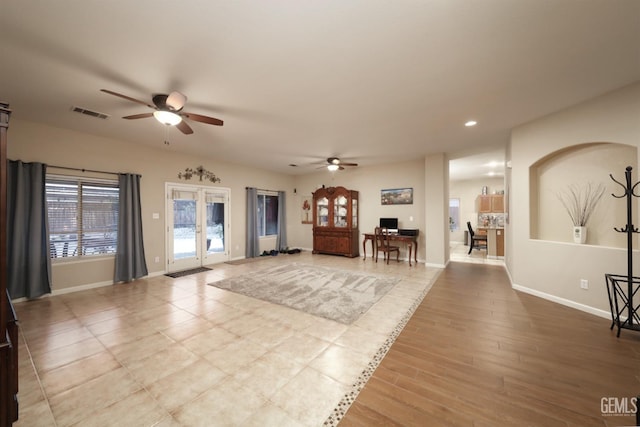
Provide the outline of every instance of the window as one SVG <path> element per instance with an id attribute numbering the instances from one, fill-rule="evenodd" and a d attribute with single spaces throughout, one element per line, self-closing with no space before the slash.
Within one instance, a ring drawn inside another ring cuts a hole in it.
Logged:
<path id="1" fill-rule="evenodd" d="M 260 237 L 270 236 L 278 234 L 277 233 L 278 203 L 278 196 L 271 194 L 258 192 L 258 231 Z"/>
<path id="2" fill-rule="evenodd" d="M 94 256 L 108 254 L 115 254 L 116 250 L 119 198 L 119 189 L 116 181 L 98 180 L 88 180 L 84 178 L 48 176 L 46 180 L 46 193 L 49 225 L 50 253 L 51 258 Z"/>
<path id="3" fill-rule="evenodd" d="M 454 231 L 459 230 L 459 225 L 460 203 L 460 199 L 456 198 L 452 198 L 449 202 L 449 225 L 450 231 Z"/>

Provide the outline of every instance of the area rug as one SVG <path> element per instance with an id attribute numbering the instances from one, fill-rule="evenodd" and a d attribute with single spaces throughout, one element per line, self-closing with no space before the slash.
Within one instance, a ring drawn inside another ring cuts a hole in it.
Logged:
<path id="1" fill-rule="evenodd" d="M 168 273 L 164 275 L 173 278 L 177 278 L 193 274 L 211 270 L 211 268 L 205 267 L 197 267 L 199 268 L 195 268 L 181 271 L 178 272 Z"/>
<path id="2" fill-rule="evenodd" d="M 225 264 L 234 265 L 242 265 L 244 264 L 256 262 L 264 259 L 267 257 L 257 257 L 253 258 L 246 258 L 235 260 L 229 261 L 225 261 Z"/>
<path id="3" fill-rule="evenodd" d="M 247 274 L 222 280 L 209 285 L 262 300 L 282 305 L 345 324 L 350 324 L 356 320 L 401 280 L 397 277 L 379 276 L 298 263 L 275 266 Z"/>

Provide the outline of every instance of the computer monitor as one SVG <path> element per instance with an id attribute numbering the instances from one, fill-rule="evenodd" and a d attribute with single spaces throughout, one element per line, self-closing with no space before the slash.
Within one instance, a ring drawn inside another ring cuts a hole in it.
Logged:
<path id="1" fill-rule="evenodd" d="M 379 226 L 382 227 L 386 227 L 389 231 L 390 232 L 397 232 L 398 230 L 398 218 L 380 218 L 379 222 Z"/>

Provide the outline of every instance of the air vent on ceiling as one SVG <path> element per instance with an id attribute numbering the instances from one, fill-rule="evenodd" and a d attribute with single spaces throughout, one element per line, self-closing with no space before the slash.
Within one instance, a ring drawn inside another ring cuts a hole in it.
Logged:
<path id="1" fill-rule="evenodd" d="M 93 117 L 105 120 L 105 119 L 109 118 L 109 115 L 102 113 L 86 109 L 81 107 L 76 106 L 72 106 L 72 111 L 75 112 Z"/>

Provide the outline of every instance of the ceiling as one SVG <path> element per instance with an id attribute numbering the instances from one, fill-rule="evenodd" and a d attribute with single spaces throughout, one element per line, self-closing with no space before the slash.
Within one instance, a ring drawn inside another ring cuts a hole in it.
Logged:
<path id="1" fill-rule="evenodd" d="M 443 151 L 458 159 L 461 153 L 503 152 L 512 127 L 640 80 L 640 2 L 636 0 L 386 0 L 260 1 L 182 0 L 121 0 L 99 1 L 3 0 L 0 16 L 1 39 L 0 100 L 9 102 L 15 119 L 35 121 L 97 135 L 290 174 L 317 173 L 315 163 L 333 155 L 365 165 L 406 161 Z M 190 122 L 194 135 L 184 135 L 151 119 L 123 120 L 122 116 L 152 111 L 147 107 L 100 92 L 103 87 L 149 103 L 152 94 L 180 91 L 188 96 L 186 111 L 224 119 L 223 127 Z M 72 105 L 108 114 L 107 121 L 72 112 Z M 470 118 L 479 122 L 474 128 L 463 126 Z"/>

